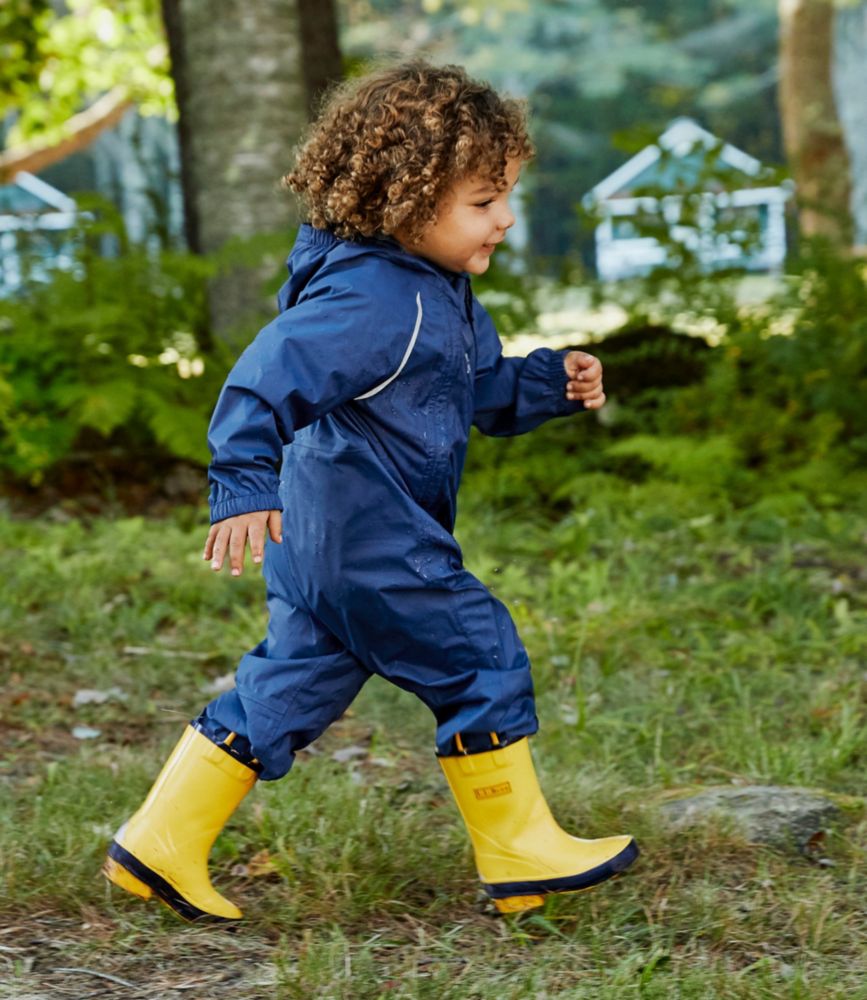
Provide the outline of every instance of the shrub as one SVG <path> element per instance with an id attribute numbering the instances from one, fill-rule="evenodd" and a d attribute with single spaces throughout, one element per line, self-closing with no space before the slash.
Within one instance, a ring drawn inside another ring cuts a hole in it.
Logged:
<path id="1" fill-rule="evenodd" d="M 72 271 L 55 273 L 48 283 L 31 283 L 17 299 L 0 302 L 0 468 L 14 479 L 38 485 L 57 464 L 79 457 L 89 462 L 109 462 L 112 452 L 120 465 L 139 455 L 185 459 L 199 464 L 207 461 L 205 434 L 209 415 L 230 360 L 225 347 L 209 346 L 205 286 L 215 264 L 189 254 L 167 251 L 154 252 L 127 244 L 117 218 L 104 209 L 85 218 L 75 234 L 76 255 Z M 115 245 L 116 256 L 101 255 L 107 241 Z"/>
<path id="2" fill-rule="evenodd" d="M 844 468 L 862 464 L 867 455 L 867 316 L 867 264 L 835 255 L 826 245 L 812 245 L 779 295 L 760 308 L 742 309 L 732 316 L 720 347 L 714 352 L 706 380 L 675 395 L 660 427 L 678 433 L 730 434 L 747 467 L 773 472 L 788 469 L 831 456 Z"/>

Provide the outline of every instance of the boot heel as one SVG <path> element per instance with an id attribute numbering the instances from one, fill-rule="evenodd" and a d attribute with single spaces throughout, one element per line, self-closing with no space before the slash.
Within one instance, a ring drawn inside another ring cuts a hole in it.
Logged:
<path id="1" fill-rule="evenodd" d="M 154 894 L 150 888 L 134 876 L 114 859 L 109 857 L 104 861 L 102 872 L 109 881 L 128 892 L 147 901 Z"/>
<path id="2" fill-rule="evenodd" d="M 493 902 L 498 911 L 502 913 L 514 913 L 539 907 L 544 904 L 544 897 L 539 895 L 531 895 L 529 896 L 518 896 L 494 899 Z"/>

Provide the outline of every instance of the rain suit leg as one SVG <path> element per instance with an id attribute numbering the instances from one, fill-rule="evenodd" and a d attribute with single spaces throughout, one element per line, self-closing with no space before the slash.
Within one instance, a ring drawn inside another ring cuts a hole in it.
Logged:
<path id="1" fill-rule="evenodd" d="M 307 609 L 292 603 L 280 581 L 280 547 L 268 542 L 264 570 L 266 580 L 269 623 L 265 640 L 241 658 L 236 674 L 236 686 L 210 703 L 195 722 L 215 742 L 219 743 L 231 732 L 237 733 L 238 744 L 262 763 L 261 780 L 274 780 L 284 775 L 291 767 L 296 751 L 312 742 L 345 711 L 371 674 Z"/>
<path id="2" fill-rule="evenodd" d="M 437 753 L 453 754 L 458 733 L 468 748 L 489 749 L 492 731 L 504 745 L 538 731 L 528 657 L 506 608 L 463 566 L 460 548 L 452 535 L 387 478 L 373 476 L 367 481 L 363 509 L 354 517 L 324 518 L 321 507 L 329 505 L 329 483 L 333 484 L 335 455 L 306 455 L 296 471 L 306 479 L 305 488 L 284 495 L 283 545 L 266 543 L 265 569 L 270 617 L 268 638 L 240 661 L 236 688 L 212 702 L 197 722 L 216 741 L 232 730 L 248 741 L 250 752 L 263 764 L 262 780 L 279 778 L 291 767 L 295 751 L 313 740 L 345 710 L 372 672 L 417 695 L 434 713 L 437 723 Z M 297 501 L 298 496 L 318 498 L 315 503 Z"/>

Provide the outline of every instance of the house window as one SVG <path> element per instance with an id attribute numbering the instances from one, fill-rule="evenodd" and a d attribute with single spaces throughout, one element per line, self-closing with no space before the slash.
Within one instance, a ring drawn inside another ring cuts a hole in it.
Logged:
<path id="1" fill-rule="evenodd" d="M 768 216 L 768 204 L 754 204 L 738 206 L 731 205 L 725 206 L 717 206 L 715 214 L 715 229 L 718 235 L 739 243 L 754 242 L 760 239 L 767 228 Z"/>
<path id="2" fill-rule="evenodd" d="M 642 211 L 636 214 L 621 216 L 614 216 L 611 221 L 612 235 L 613 240 L 629 240 L 651 238 L 655 238 L 661 227 L 666 228 L 658 214 L 647 211 Z"/>

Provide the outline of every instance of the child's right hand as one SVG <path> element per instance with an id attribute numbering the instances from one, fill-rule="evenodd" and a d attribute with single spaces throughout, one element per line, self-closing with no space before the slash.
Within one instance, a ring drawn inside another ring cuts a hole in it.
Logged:
<path id="1" fill-rule="evenodd" d="M 282 512 L 278 510 L 254 512 L 227 518 L 212 525 L 205 544 L 203 559 L 211 561 L 211 568 L 218 572 L 222 567 L 225 555 L 228 551 L 232 576 L 240 576 L 242 572 L 248 538 L 251 553 L 254 563 L 261 563 L 264 554 L 265 532 L 266 526 L 272 540 L 279 544 L 282 540 Z"/>

